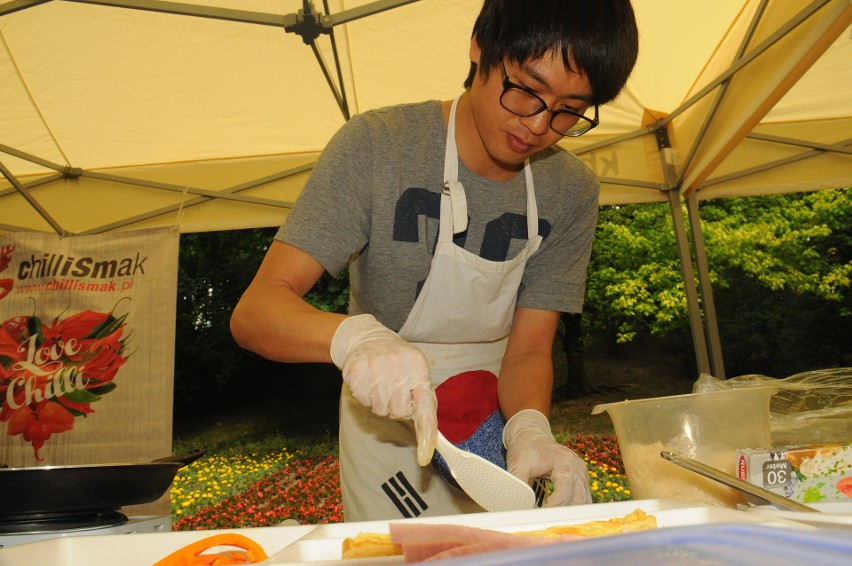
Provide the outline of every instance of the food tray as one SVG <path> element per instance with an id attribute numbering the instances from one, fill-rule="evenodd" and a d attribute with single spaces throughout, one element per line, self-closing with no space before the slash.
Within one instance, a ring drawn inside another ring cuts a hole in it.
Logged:
<path id="1" fill-rule="evenodd" d="M 671 565 L 700 564 L 704 566 L 753 566 L 763 564 L 775 566 L 848 566 L 852 550 L 852 543 L 847 534 L 837 531 L 799 531 L 759 524 L 726 524 L 698 525 L 645 531 L 578 541 L 437 562 L 446 566 L 527 566 L 531 564 L 538 566 L 596 566 L 600 564 L 639 565 Z"/>
<path id="2" fill-rule="evenodd" d="M 42 565 L 59 566 L 148 566 L 190 544 L 217 534 L 228 533 L 239 533 L 257 542 L 268 555 L 272 555 L 312 531 L 316 527 L 312 525 L 219 530 L 75 536 L 59 537 L 0 549 L 0 566 Z"/>
<path id="3" fill-rule="evenodd" d="M 789 523 L 782 519 L 764 515 L 750 514 L 731 509 L 713 506 L 695 506 L 691 503 L 663 500 L 638 500 L 601 504 L 596 504 L 517 512 L 483 513 L 409 520 L 414 522 L 438 524 L 451 523 L 510 532 L 538 530 L 557 525 L 566 525 L 625 516 L 638 508 L 657 517 L 658 527 L 676 527 L 725 523 L 770 524 L 793 528 L 808 529 L 806 526 Z M 282 565 L 305 564 L 316 566 L 340 563 L 343 539 L 364 532 L 388 533 L 388 521 L 320 525 L 313 531 L 269 558 L 268 564 Z M 367 564 L 393 566 L 405 564 L 401 556 L 367 559 L 350 559 L 345 561 L 346 566 L 363 566 Z"/>
<path id="4" fill-rule="evenodd" d="M 807 505 L 821 512 L 817 513 L 802 513 L 777 509 L 771 506 L 762 506 L 752 507 L 745 509 L 750 513 L 763 515 L 773 519 L 781 519 L 798 522 L 802 524 L 820 528 L 844 529 L 852 532 L 852 502 L 831 502 L 829 503 L 812 503 Z"/>
<path id="5" fill-rule="evenodd" d="M 209 531 L 122 534 L 56 538 L 0 549 L 0 566 L 16 566 L 22 564 L 49 564 L 53 566 L 112 566 L 116 564 L 148 566 L 187 545 L 218 533 L 239 533 L 257 542 L 269 556 L 266 565 L 286 566 L 300 564 L 304 566 L 340 565 L 342 540 L 362 532 L 388 532 L 388 521 L 287 526 Z M 450 523 L 506 531 L 535 530 L 557 525 L 565 525 L 625 516 L 637 508 L 655 516 L 660 527 L 692 528 L 718 524 L 771 526 L 785 533 L 790 531 L 817 532 L 822 530 L 766 513 L 753 513 L 712 506 L 701 507 L 690 503 L 662 500 L 637 500 L 621 502 L 515 512 L 487 513 L 415 519 L 409 521 L 432 523 Z M 392 566 L 404 564 L 401 556 L 367 560 L 357 559 L 344 561 L 345 566 L 362 566 L 369 564 Z M 486 562 L 479 556 L 466 557 L 467 562 L 452 561 L 455 564 L 496 564 L 495 559 L 515 559 L 517 551 L 489 555 Z M 614 545 L 621 540 L 641 542 L 645 539 L 627 538 L 644 533 L 632 533 L 610 538 L 607 544 Z M 548 552 L 563 553 L 562 544 L 557 544 Z M 585 545 L 600 539 L 568 543 L 572 545 Z M 645 533 L 664 533 L 674 529 L 663 528 Z M 516 564 L 539 563 L 524 559 Z M 810 560 L 809 566 L 820 563 Z M 522 549 L 524 553 L 537 549 Z"/>

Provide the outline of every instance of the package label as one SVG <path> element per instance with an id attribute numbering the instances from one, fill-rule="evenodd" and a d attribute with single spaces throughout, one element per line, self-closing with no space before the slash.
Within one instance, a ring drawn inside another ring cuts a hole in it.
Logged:
<path id="1" fill-rule="evenodd" d="M 739 450 L 737 466 L 739 478 L 750 483 L 763 487 L 788 498 L 804 503 L 813 503 L 843 501 L 852 501 L 852 443 L 831 443 L 821 445 L 768 450 L 754 449 Z"/>

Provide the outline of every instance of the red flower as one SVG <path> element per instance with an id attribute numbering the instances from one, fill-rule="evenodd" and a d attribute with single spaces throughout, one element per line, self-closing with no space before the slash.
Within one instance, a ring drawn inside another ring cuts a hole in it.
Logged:
<path id="1" fill-rule="evenodd" d="M 7 434 L 11 436 L 22 433 L 24 440 L 32 443 L 36 459 L 40 461 L 39 451 L 43 444 L 54 433 L 60 433 L 73 429 L 74 416 L 57 403 L 49 401 L 42 401 L 31 406 L 25 406 L 12 411 Z"/>

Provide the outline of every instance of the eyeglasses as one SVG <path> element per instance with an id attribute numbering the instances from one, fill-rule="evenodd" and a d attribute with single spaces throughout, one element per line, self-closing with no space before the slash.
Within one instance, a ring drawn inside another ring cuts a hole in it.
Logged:
<path id="1" fill-rule="evenodd" d="M 530 117 L 547 110 L 551 113 L 550 128 L 564 136 L 577 137 L 589 131 L 599 124 L 598 111 L 598 105 L 594 105 L 594 117 L 590 118 L 581 113 L 568 110 L 555 110 L 548 107 L 544 100 L 528 88 L 511 82 L 508 77 L 504 62 L 501 61 L 503 90 L 500 99 L 501 106 L 510 112 L 523 117 Z M 593 108 L 589 107 L 587 112 Z"/>

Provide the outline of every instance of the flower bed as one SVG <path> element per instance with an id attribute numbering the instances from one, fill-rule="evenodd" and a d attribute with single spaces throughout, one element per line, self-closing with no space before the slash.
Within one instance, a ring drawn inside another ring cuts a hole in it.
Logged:
<path id="1" fill-rule="evenodd" d="M 590 435 L 581 435 L 568 440 L 565 444 L 584 459 L 588 463 L 591 490 L 593 502 L 597 503 L 630 500 L 631 496 L 618 444 L 615 436 L 609 435 L 598 436 Z"/>
<path id="2" fill-rule="evenodd" d="M 171 491 L 171 511 L 174 530 L 201 530 L 273 526 L 291 518 L 302 524 L 336 523 L 343 520 L 339 481 L 339 468 L 337 457 L 304 458 L 285 450 L 265 455 L 236 453 L 229 456 L 211 456 L 202 458 L 178 472 Z M 588 463 L 590 486 L 594 503 L 631 499 L 617 442 L 614 436 L 581 435 L 564 442 Z"/>

